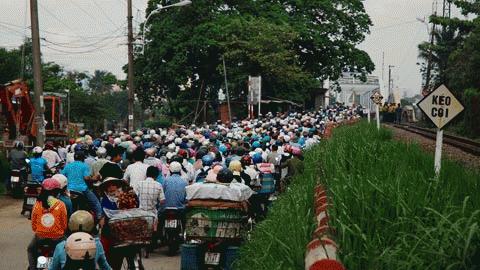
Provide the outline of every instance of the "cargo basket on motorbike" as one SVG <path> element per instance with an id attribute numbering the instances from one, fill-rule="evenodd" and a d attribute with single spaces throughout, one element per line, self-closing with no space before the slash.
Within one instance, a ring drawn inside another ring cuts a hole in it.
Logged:
<path id="1" fill-rule="evenodd" d="M 223 209 L 203 207 L 192 207 L 187 211 L 186 234 L 187 240 L 191 240 L 195 239 L 202 240 L 224 238 L 222 239 L 240 240 L 244 238 L 245 232 L 245 223 L 246 219 L 245 214 L 241 209 Z"/>
<path id="2" fill-rule="evenodd" d="M 124 210 L 114 210 L 104 209 L 106 214 L 109 219 L 108 224 L 110 228 L 112 237 L 112 245 L 116 247 L 120 247 L 134 245 L 146 245 L 150 243 L 152 237 L 154 222 L 156 217 L 153 213 L 144 211 L 137 208 Z"/>

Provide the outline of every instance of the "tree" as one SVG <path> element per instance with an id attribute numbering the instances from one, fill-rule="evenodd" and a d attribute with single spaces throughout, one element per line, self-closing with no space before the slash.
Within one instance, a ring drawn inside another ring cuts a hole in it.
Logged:
<path id="1" fill-rule="evenodd" d="M 309 89 L 320 86 L 321 81 L 328 78 L 334 80 L 339 77 L 343 70 L 358 71 L 364 75 L 372 71 L 374 67 L 368 55 L 354 47 L 364 39 L 371 23 L 360 0 L 309 1 L 275 1 L 231 0 L 227 1 L 213 0 L 197 0 L 190 6 L 164 11 L 152 16 L 147 27 L 145 50 L 143 54 L 138 50 L 135 57 L 136 83 L 138 96 L 145 107 L 166 102 L 172 115 L 180 115 L 182 105 L 191 111 L 198 99 L 216 100 L 219 89 L 224 87 L 222 57 L 226 61 L 229 79 L 229 87 L 232 97 L 246 98 L 247 81 L 248 75 L 262 75 L 262 91 L 264 96 L 279 97 L 301 102 L 306 98 L 305 94 Z M 148 14 L 160 3 L 165 5 L 167 1 L 149 1 Z"/>
<path id="2" fill-rule="evenodd" d="M 435 41 L 433 45 L 426 41 L 419 45 L 419 58 L 425 61 L 431 61 L 432 65 L 432 81 L 431 85 L 449 84 L 455 82 L 449 74 L 450 58 L 458 48 L 462 46 L 466 39 L 470 36 L 472 32 L 480 23 L 478 16 L 480 13 L 480 1 L 476 0 L 470 1 L 456 0 L 452 2 L 461 10 L 462 15 L 474 15 L 474 19 L 448 18 L 436 15 L 430 16 L 430 21 L 437 26 L 436 31 L 433 33 Z M 425 80 L 427 69 L 426 62 L 421 64 L 421 72 Z M 458 89 L 458 94 L 462 93 L 463 89 Z"/>
<path id="3" fill-rule="evenodd" d="M 89 86 L 90 90 L 99 93 L 107 93 L 111 91 L 112 90 L 112 86 L 117 83 L 117 79 L 115 75 L 114 76 L 111 72 L 100 70 L 95 70 L 93 75 L 89 80 Z"/>

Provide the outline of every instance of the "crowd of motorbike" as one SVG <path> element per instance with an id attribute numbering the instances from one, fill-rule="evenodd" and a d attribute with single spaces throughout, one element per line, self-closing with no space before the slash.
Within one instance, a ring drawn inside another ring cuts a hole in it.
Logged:
<path id="1" fill-rule="evenodd" d="M 24 151 L 22 143 L 17 143 L 9 155 L 12 170 L 10 180 L 12 196 L 23 197 L 22 214 L 31 219 L 34 236 L 28 247 L 29 269 L 144 269 L 142 258 L 148 257 L 150 252 L 162 245 L 168 246 L 168 255 L 175 255 L 181 250 L 182 269 L 230 269 L 238 247 L 248 238 L 250 230 L 267 215 L 270 206 L 278 194 L 285 191 L 295 175 L 303 171 L 303 151 L 319 142 L 326 125 L 330 122 L 339 122 L 357 117 L 354 111 L 345 107 L 333 107 L 313 112 L 268 114 L 260 118 L 227 124 L 217 123 L 199 126 L 177 126 L 165 129 L 143 129 L 130 133 L 126 131 L 109 131 L 96 138 L 87 131 L 81 131 L 78 138 L 71 139 L 66 147 L 47 141 L 44 148 L 35 147 L 30 154 Z"/>

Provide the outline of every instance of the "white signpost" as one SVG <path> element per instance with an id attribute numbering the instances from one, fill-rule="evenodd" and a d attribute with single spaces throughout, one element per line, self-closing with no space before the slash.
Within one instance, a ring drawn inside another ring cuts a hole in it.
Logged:
<path id="1" fill-rule="evenodd" d="M 261 113 L 261 76 L 256 77 L 250 76 L 249 75 L 248 87 L 249 92 L 248 90 L 249 97 L 248 95 L 249 109 L 249 114 L 253 119 L 254 105 L 258 105 L 258 117 Z"/>
<path id="2" fill-rule="evenodd" d="M 445 85 L 442 85 L 435 90 L 431 92 L 426 96 L 417 104 L 424 114 L 428 116 L 437 127 L 435 158 L 434 166 L 436 175 L 439 175 L 441 168 L 441 161 L 443 137 L 443 132 L 442 128 L 452 120 L 460 113 L 464 110 L 464 107 Z"/>
<path id="3" fill-rule="evenodd" d="M 370 98 L 376 105 L 376 118 L 377 128 L 379 131 L 380 127 L 379 108 L 380 103 L 381 104 L 383 97 L 380 93 L 379 91 L 375 91 Z"/>

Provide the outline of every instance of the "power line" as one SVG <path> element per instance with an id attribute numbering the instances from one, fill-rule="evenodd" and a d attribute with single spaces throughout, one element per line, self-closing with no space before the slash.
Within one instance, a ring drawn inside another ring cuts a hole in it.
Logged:
<path id="1" fill-rule="evenodd" d="M 68 25 L 61 20 L 54 14 L 51 12 L 40 3 L 37 4 L 42 8 L 43 12 L 44 11 L 51 15 L 51 16 L 61 24 L 73 32 L 75 32 L 74 29 L 73 29 Z M 80 39 L 81 37 L 77 35 Z"/>
<path id="2" fill-rule="evenodd" d="M 113 25 L 117 26 L 118 25 L 114 22 L 113 21 L 103 9 L 97 2 L 96 0 L 92 0 L 94 4 L 98 7 L 100 11 L 108 21 L 110 21 Z"/>
<path id="3" fill-rule="evenodd" d="M 100 49 L 112 48 L 116 48 L 120 45 L 117 44 L 116 46 L 108 46 L 112 44 L 106 44 L 105 46 L 99 47 L 94 48 L 82 51 L 69 51 L 62 49 L 55 48 L 48 45 L 44 45 L 42 46 L 52 50 L 59 52 L 62 52 L 68 54 L 82 54 L 94 52 L 99 51 L 103 51 Z M 45 41 L 47 40 L 42 39 Z"/>
<path id="4" fill-rule="evenodd" d="M 42 40 L 46 41 L 46 42 L 56 46 L 65 48 L 78 49 L 85 48 L 94 47 L 106 41 L 109 41 L 124 37 L 124 35 L 116 35 L 118 36 L 107 37 L 95 42 L 87 44 L 84 44 L 74 45 L 74 42 L 63 42 L 65 43 L 56 42 L 49 40 L 45 38 L 42 38 Z"/>

